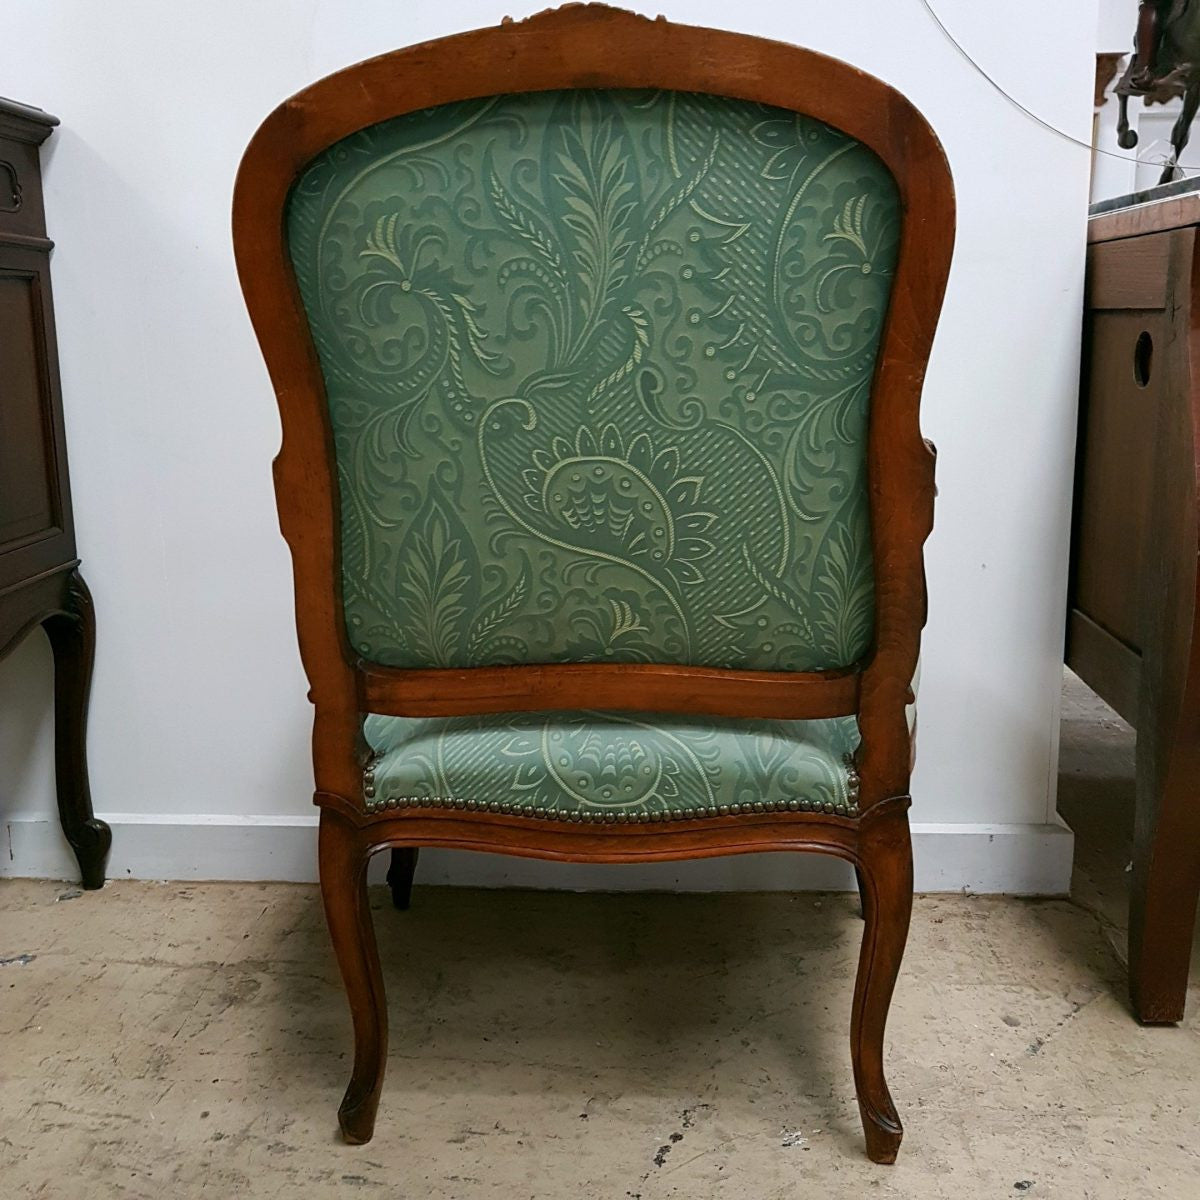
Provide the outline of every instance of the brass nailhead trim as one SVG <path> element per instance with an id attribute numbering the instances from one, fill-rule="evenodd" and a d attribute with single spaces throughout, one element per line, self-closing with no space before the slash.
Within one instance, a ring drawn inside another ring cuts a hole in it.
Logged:
<path id="1" fill-rule="evenodd" d="M 634 813 L 584 810 L 527 809 L 509 802 L 483 802 L 453 797 L 431 796 L 399 796 L 377 797 L 374 789 L 364 789 L 365 807 L 369 813 L 400 808 L 447 809 L 465 811 L 481 811 L 521 816 L 532 819 L 593 824 L 657 823 L 772 812 L 818 812 L 854 817 L 859 813 L 857 804 L 820 803 L 798 799 L 654 811 Z"/>

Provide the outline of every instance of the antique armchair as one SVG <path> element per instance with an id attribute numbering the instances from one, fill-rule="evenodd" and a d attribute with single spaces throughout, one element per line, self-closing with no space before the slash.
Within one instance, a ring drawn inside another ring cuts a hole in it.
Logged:
<path id="1" fill-rule="evenodd" d="M 242 288 L 278 396 L 284 435 L 274 474 L 282 529 L 293 553 L 299 645 L 311 689 L 321 892 L 352 1011 L 356 1057 L 339 1118 L 347 1142 L 371 1138 L 386 1059 L 386 1005 L 364 883 L 369 856 L 393 847 L 391 886 L 404 906 L 419 846 L 468 848 L 567 861 L 638 862 L 787 849 L 837 854 L 858 869 L 866 922 L 850 1027 L 854 1078 L 871 1158 L 893 1162 L 903 1132 L 883 1077 L 883 1031 L 912 908 L 907 705 L 925 613 L 922 545 L 932 525 L 933 455 L 919 434 L 918 401 L 952 250 L 954 193 L 943 152 L 925 120 L 892 88 L 837 61 L 779 43 L 646 19 L 601 6 L 571 7 L 386 54 L 317 82 L 280 106 L 253 136 L 236 181 L 233 233 Z"/>

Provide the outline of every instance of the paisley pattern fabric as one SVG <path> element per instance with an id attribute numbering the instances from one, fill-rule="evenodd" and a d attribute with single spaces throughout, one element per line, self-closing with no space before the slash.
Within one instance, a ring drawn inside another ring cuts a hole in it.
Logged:
<path id="1" fill-rule="evenodd" d="M 850 666 L 868 651 L 873 631 L 873 587 L 865 472 L 869 393 L 896 255 L 900 213 L 895 181 L 871 151 L 832 128 L 794 113 L 716 96 L 666 92 L 570 91 L 499 96 L 446 105 L 369 127 L 337 143 L 306 167 L 287 202 L 289 248 L 325 378 L 339 482 L 343 605 L 350 644 L 364 659 L 398 667 L 456 667 L 524 662 L 649 661 L 750 669 L 811 670 Z"/>
<path id="2" fill-rule="evenodd" d="M 813 810 L 852 814 L 856 811 L 857 778 L 850 761 L 859 739 L 854 717 L 806 721 L 724 720 L 711 718 L 590 712 L 570 712 L 439 718 L 366 717 L 364 733 L 373 755 L 365 773 L 364 802 L 370 811 L 401 807 L 483 809 L 546 819 L 627 823 L 685 819 L 751 812 Z"/>

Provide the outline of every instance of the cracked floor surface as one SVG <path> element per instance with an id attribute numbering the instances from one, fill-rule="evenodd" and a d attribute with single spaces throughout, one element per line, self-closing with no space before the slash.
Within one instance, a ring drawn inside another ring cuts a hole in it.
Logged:
<path id="1" fill-rule="evenodd" d="M 373 896 L 390 1001 L 393 1040 L 376 1138 L 364 1148 L 341 1145 L 334 1113 L 349 1070 L 349 1019 L 312 886 L 117 883 L 96 894 L 45 881 L 0 881 L 0 1196 L 40 1198 L 341 1197 L 631 1200 L 861 1196 L 958 1200 L 1015 1196 L 1113 1200 L 1200 1195 L 1200 990 L 1194 985 L 1187 1019 L 1179 1028 L 1139 1029 L 1127 1011 L 1121 961 L 1132 786 L 1132 734 L 1078 685 L 1068 681 L 1063 738 L 1061 805 L 1079 834 L 1076 902 L 937 896 L 919 898 L 890 1028 L 889 1078 L 908 1131 L 897 1166 L 866 1162 L 849 1071 L 847 1026 L 860 923 L 849 895 L 582 895 L 417 888 L 410 913 L 391 912 L 382 890 Z"/>

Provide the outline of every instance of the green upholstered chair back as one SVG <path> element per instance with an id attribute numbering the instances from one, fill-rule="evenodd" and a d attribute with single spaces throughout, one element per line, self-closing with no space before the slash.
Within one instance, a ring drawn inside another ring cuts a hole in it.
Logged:
<path id="1" fill-rule="evenodd" d="M 819 670 L 852 666 L 871 648 L 875 604 L 865 465 L 871 386 L 897 250 L 901 209 L 894 180 L 871 150 L 817 120 L 750 102 L 685 92 L 578 91 L 511 94 L 445 105 L 376 124 L 335 143 L 306 167 L 290 194 L 286 215 L 290 252 L 325 380 L 340 502 L 342 595 L 348 643 L 362 659 L 397 667 L 458 667 L 541 662 L 653 662 L 764 670 Z"/>

